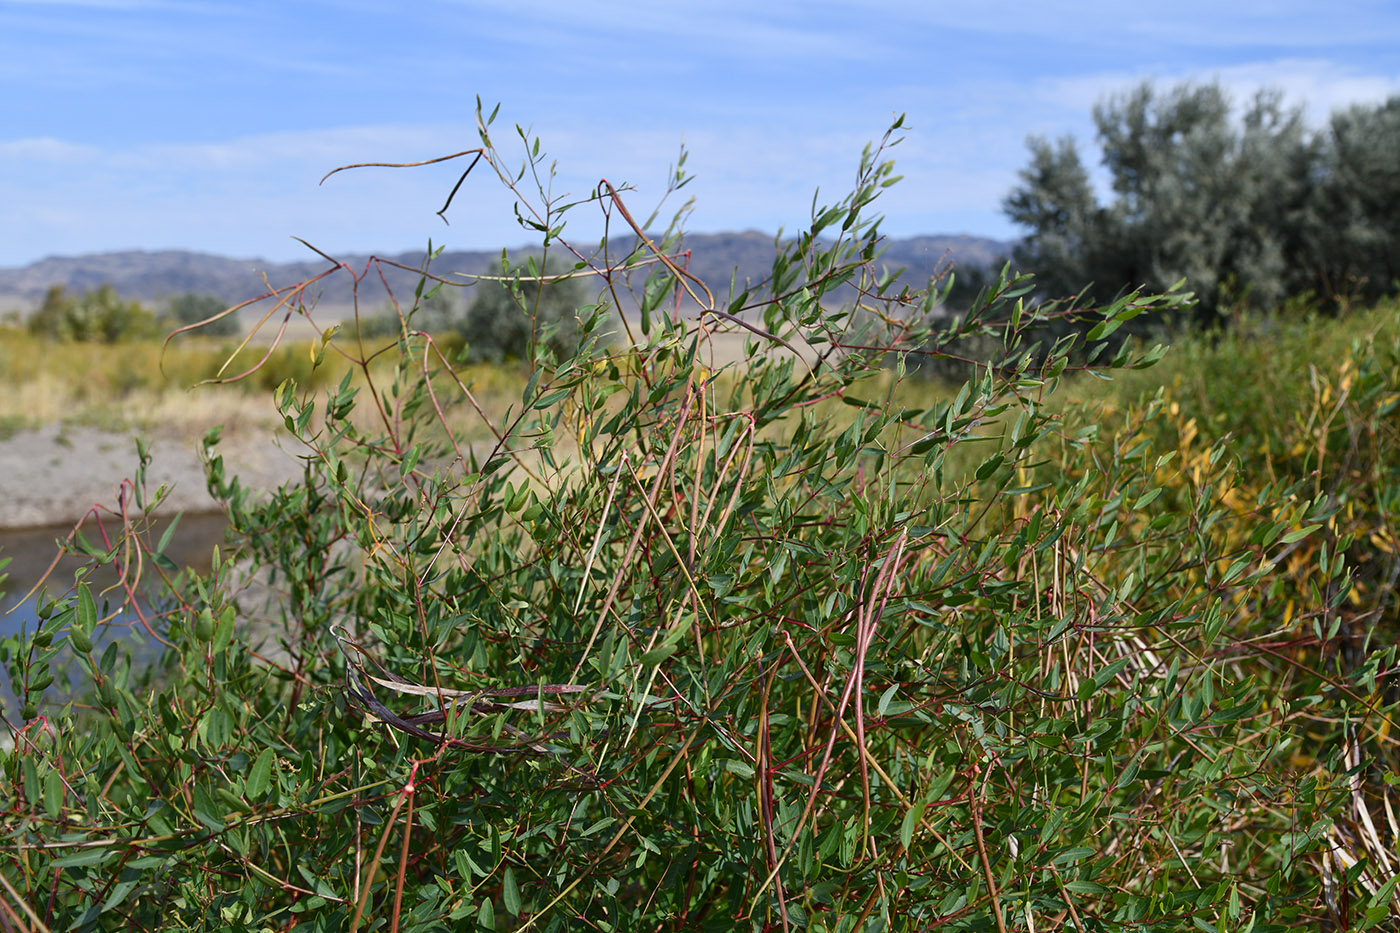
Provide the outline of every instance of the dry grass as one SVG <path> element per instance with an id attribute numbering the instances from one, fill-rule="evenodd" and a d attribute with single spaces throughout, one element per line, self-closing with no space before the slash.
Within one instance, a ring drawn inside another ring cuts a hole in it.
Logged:
<path id="1" fill-rule="evenodd" d="M 0 341 L 0 422 L 12 431 L 54 423 L 92 424 L 107 427 L 164 428 L 193 436 L 218 423 L 232 427 L 274 425 L 278 419 L 265 394 L 254 394 L 236 386 L 190 388 L 195 382 L 213 375 L 228 348 L 212 341 L 176 348 L 162 359 L 159 344 L 153 341 L 116 345 L 46 343 L 18 330 L 8 330 Z"/>
<path id="2" fill-rule="evenodd" d="M 311 363 L 316 344 L 309 340 L 283 340 L 255 372 L 236 382 L 210 382 L 252 369 L 269 349 L 266 343 L 250 345 L 230 360 L 235 342 L 182 337 L 163 348 L 157 340 L 111 345 L 45 342 L 15 328 L 0 333 L 0 437 L 50 424 L 87 425 L 112 430 L 142 430 L 195 441 L 211 427 L 222 425 L 227 436 L 280 430 L 283 420 L 274 403 L 273 390 L 288 378 L 294 378 L 306 397 L 321 399 L 349 372 L 363 402 L 354 409 L 355 426 L 373 435 L 404 415 L 388 388 L 394 380 L 394 364 L 386 354 L 362 371 L 337 353 L 371 358 L 380 345 L 359 345 L 342 333 L 317 368 Z M 443 399 L 462 399 L 456 380 L 469 388 L 482 413 L 460 403 L 443 411 L 446 429 L 471 445 L 495 440 L 487 421 L 499 425 L 520 405 L 525 376 L 508 366 L 476 365 L 455 368 L 455 378 L 444 375 L 434 380 Z M 440 368 L 441 361 L 430 355 L 430 369 Z M 370 395 L 378 396 L 380 405 L 370 403 Z"/>

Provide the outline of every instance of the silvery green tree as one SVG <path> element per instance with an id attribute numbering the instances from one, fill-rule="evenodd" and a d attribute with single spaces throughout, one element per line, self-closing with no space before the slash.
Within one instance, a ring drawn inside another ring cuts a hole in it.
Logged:
<path id="1" fill-rule="evenodd" d="M 1209 319 L 1244 289 L 1258 306 L 1273 307 L 1285 296 L 1284 276 L 1295 214 L 1305 209 L 1311 148 L 1298 110 L 1284 110 L 1278 92 L 1261 92 L 1246 110 L 1239 128 L 1232 121 L 1228 96 L 1218 84 L 1199 86 L 1184 85 L 1160 95 L 1148 84 L 1096 108 L 1095 119 L 1106 165 L 1113 177 L 1112 229 L 1128 255 L 1122 269 L 1137 276 L 1114 284 L 1162 283 L 1164 287 L 1183 278 L 1200 299 L 1199 312 Z"/>
<path id="2" fill-rule="evenodd" d="M 1367 300 L 1395 290 L 1400 274 L 1400 172 L 1396 168 L 1400 144 L 1400 95 L 1378 105 L 1359 105 L 1334 113 L 1319 143 L 1321 157 L 1314 223 L 1309 230 L 1309 245 L 1318 290 L 1323 294 Z"/>
<path id="3" fill-rule="evenodd" d="M 1094 108 L 1098 140 L 1113 196 L 1108 206 L 1100 205 L 1072 140 L 1030 139 L 1031 163 L 1003 205 L 1008 217 L 1031 230 L 1014 258 L 1024 268 L 1036 271 L 1056 291 L 1071 293 L 1088 287 L 1091 298 L 1103 301 L 1126 289 L 1141 286 L 1162 291 L 1181 279 L 1198 296 L 1197 316 L 1208 322 L 1236 302 L 1272 309 L 1289 296 L 1310 292 L 1328 300 L 1365 282 L 1373 293 L 1394 277 L 1395 223 L 1400 190 L 1390 166 L 1400 130 L 1400 100 L 1381 108 L 1359 108 L 1334 116 L 1329 134 L 1310 133 L 1298 108 L 1284 107 L 1279 91 L 1262 90 L 1235 120 L 1229 95 L 1217 84 L 1184 84 L 1164 92 L 1147 83 Z"/>
<path id="4" fill-rule="evenodd" d="M 1088 174 L 1081 160 L 1073 137 L 1064 137 L 1053 143 L 1044 138 L 1032 136 L 1027 142 L 1031 152 L 1031 164 L 1019 174 L 1023 184 L 1014 190 L 1004 202 L 1004 209 L 1014 222 L 1031 229 L 1014 254 L 1016 264 L 1035 268 L 1050 294 L 1071 295 L 1095 279 L 1092 255 L 1107 239 L 1099 230 L 1108 220 L 1097 202 Z"/>
<path id="5" fill-rule="evenodd" d="M 488 279 L 480 282 L 461 322 L 460 330 L 466 341 L 467 358 L 475 362 L 533 359 L 535 346 L 548 347 L 558 356 L 565 356 L 577 348 L 582 332 L 576 315 L 585 301 L 585 290 L 580 280 L 567 277 L 559 264 L 549 260 L 541 266 L 533 256 L 522 266 L 512 266 L 503 257 L 499 279 Z"/>
<path id="6" fill-rule="evenodd" d="M 168 307 L 168 316 L 177 327 L 208 321 L 200 330 L 201 335 L 211 337 L 240 335 L 242 328 L 241 323 L 235 313 L 215 320 L 210 320 L 227 308 L 228 304 L 216 295 L 188 292 L 171 298 Z"/>

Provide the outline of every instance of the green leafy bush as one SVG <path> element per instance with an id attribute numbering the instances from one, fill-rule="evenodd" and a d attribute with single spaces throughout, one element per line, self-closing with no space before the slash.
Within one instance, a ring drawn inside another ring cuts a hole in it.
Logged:
<path id="1" fill-rule="evenodd" d="M 1278 622 L 1294 639 L 1323 646 L 1322 658 L 1334 674 L 1347 675 L 1373 657 L 1377 646 L 1400 643 L 1400 607 L 1394 583 L 1400 579 L 1400 511 L 1400 421 L 1400 306 L 1391 301 L 1341 320 L 1246 321 L 1229 333 L 1183 339 L 1149 383 L 1141 376 L 1125 387 L 1129 397 L 1144 393 L 1158 414 L 1132 428 L 1135 437 L 1157 449 L 1176 448 L 1184 469 L 1164 485 L 1170 495 L 1186 477 L 1207 472 L 1205 461 L 1219 444 L 1229 445 L 1231 480 L 1218 489 L 1218 497 L 1233 513 L 1220 529 L 1238 546 L 1253 537 L 1272 541 L 1287 531 L 1271 521 L 1270 505 L 1321 503 L 1330 513 L 1316 532 L 1288 543 L 1284 558 L 1275 558 L 1267 589 L 1237 591 L 1241 626 L 1256 629 Z M 1123 424 L 1122 390 L 1092 410 L 1099 423 Z M 1394 754 L 1382 757 L 1393 769 L 1400 766 Z M 1342 586 L 1343 568 L 1350 568 L 1350 586 Z"/>
<path id="2" fill-rule="evenodd" d="M 1291 297 L 1313 295 L 1335 308 L 1394 294 L 1400 274 L 1395 245 L 1400 239 L 1400 179 L 1392 168 L 1400 137 L 1400 95 L 1377 105 L 1359 105 L 1334 113 L 1325 129 L 1309 130 L 1299 107 L 1285 107 L 1279 90 L 1264 91 L 1236 111 L 1221 84 L 1182 84 L 1162 91 L 1148 82 L 1096 105 L 1093 114 L 1104 165 L 1111 177 L 1113 199 L 1100 205 L 1073 139 L 1030 138 L 1031 161 L 1004 205 L 1008 217 L 1029 231 L 1015 255 L 1018 264 L 1043 276 L 1052 291 L 1066 294 L 1087 288 L 1103 302 L 1127 288 L 1165 289 L 1181 280 L 1199 296 L 1196 319 L 1211 325 L 1240 305 L 1270 312 Z"/>
<path id="3" fill-rule="evenodd" d="M 869 206 L 894 179 L 887 140 L 863 154 L 852 193 L 814 217 L 774 265 L 765 289 L 717 297 L 673 261 L 675 225 L 593 272 L 609 294 L 632 290 L 641 312 L 624 347 L 603 341 L 606 308 L 577 309 L 582 337 L 572 354 L 534 340 L 518 402 L 473 445 L 453 420 L 484 409 L 431 337 L 403 335 L 395 375 L 357 392 L 348 378 L 319 396 L 287 380 L 274 398 L 307 453 L 305 479 L 257 498 L 224 470 L 215 432 L 208 440 L 210 486 L 230 511 L 232 546 L 207 577 L 180 579 L 132 628 L 168 645 L 152 668 L 133 664 L 128 641 L 95 650 L 94 632 L 113 612 L 86 582 L 43 610 L 40 630 L 3 646 L 27 721 L 0 762 L 9 797 L 1 859 L 11 915 L 36 928 L 157 929 L 177 923 L 237 930 L 1033 929 L 1123 930 L 1356 928 L 1394 918 L 1395 875 L 1369 812 L 1388 792 L 1373 761 L 1390 760 L 1394 649 L 1372 646 L 1359 665 L 1322 672 L 1304 640 L 1270 654 L 1272 618 L 1246 612 L 1294 545 L 1315 536 L 1343 506 L 1281 479 L 1254 492 L 1255 534 L 1235 536 L 1247 516 L 1225 497 L 1237 467 L 1224 440 L 1188 457 L 1148 436 L 1163 407 L 1150 401 L 1118 421 L 1090 421 L 1052 401 L 1073 371 L 1132 372 L 1162 355 L 1109 341 L 1128 318 L 1179 307 L 1182 298 L 1132 295 L 1104 312 L 1019 300 L 1029 282 L 1005 272 L 957 323 L 938 336 L 917 328 L 939 298 L 874 276 L 880 233 Z M 908 405 L 886 358 L 998 335 L 1004 352 L 947 396 Z M 1347 570 L 1334 549 L 1298 571 L 1328 588 L 1297 617 L 1318 620 L 1347 599 Z M 138 523 L 119 549 L 86 548 L 127 568 L 169 569 Z M 554 245 L 563 220 L 545 182 L 522 215 Z M 89 690 L 82 703 L 44 710 L 40 694 L 56 678 Z M 727 366 L 712 357 L 713 334 L 747 333 L 744 359 Z M 530 173 L 505 166 L 483 118 L 481 157 L 509 186 Z M 1079 324 L 1048 347 L 1026 344 L 1050 313 Z M 829 302 L 850 281 L 865 295 L 860 313 Z M 373 356 L 347 340 L 336 348 L 367 374 Z M 606 185 L 596 196 L 613 218 L 633 216 Z M 674 312 L 681 293 L 705 308 L 700 321 Z M 523 133 L 528 166 L 544 174 L 539 146 Z M 351 418 L 359 405 L 377 413 L 372 430 Z"/>
<path id="4" fill-rule="evenodd" d="M 243 329 L 237 316 L 233 314 L 220 316 L 229 306 L 216 295 L 188 292 L 176 296 L 169 301 L 168 314 L 170 321 L 177 327 L 200 325 L 197 333 L 207 337 L 226 337 L 239 335 Z"/>
<path id="5" fill-rule="evenodd" d="M 585 291 L 581 280 L 567 274 L 557 262 L 545 261 L 542 267 L 533 256 L 521 266 L 512 266 L 503 255 L 499 280 L 481 280 L 458 328 L 465 341 L 468 359 L 477 362 L 535 359 L 537 347 L 556 359 L 564 359 L 576 352 L 584 335 L 578 319 L 579 309 L 585 306 Z"/>
<path id="6" fill-rule="evenodd" d="M 109 283 L 75 297 L 66 293 L 60 285 L 49 289 L 41 306 L 29 319 L 28 326 L 32 334 L 52 340 L 106 343 L 110 344 L 156 336 L 158 327 L 155 315 L 138 302 L 122 300 Z"/>

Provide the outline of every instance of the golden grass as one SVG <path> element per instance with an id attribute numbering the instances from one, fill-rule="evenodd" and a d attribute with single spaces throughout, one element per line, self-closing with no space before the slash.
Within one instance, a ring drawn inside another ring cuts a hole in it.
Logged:
<path id="1" fill-rule="evenodd" d="M 9 432 L 54 423 L 92 424 L 107 427 L 170 428 L 182 434 L 197 434 L 214 425 L 243 426 L 273 425 L 278 420 L 266 393 L 252 393 L 239 386 L 215 386 L 192 389 L 193 384 L 216 373 L 219 361 L 233 348 L 213 341 L 178 347 L 165 354 L 163 372 L 160 343 L 151 341 L 112 345 L 45 342 L 13 328 L 0 335 L 0 422 Z"/>
<path id="2" fill-rule="evenodd" d="M 389 390 L 395 378 L 396 351 L 380 354 L 369 367 L 369 377 L 335 351 L 371 354 L 390 340 L 361 348 L 342 334 L 317 368 L 312 362 L 317 343 L 309 340 L 283 341 L 259 369 L 237 383 L 208 382 L 253 368 L 268 349 L 266 343 L 250 345 L 229 361 L 237 346 L 235 341 L 180 337 L 164 348 L 160 341 L 139 341 L 113 345 L 45 342 L 18 328 L 0 329 L 0 436 L 55 423 L 90 425 L 111 429 L 157 431 L 193 439 L 219 424 L 229 431 L 277 429 L 283 421 L 274 404 L 274 390 L 288 377 L 295 379 L 304 397 L 315 397 L 319 404 L 349 370 L 360 395 L 352 418 L 358 427 L 375 434 L 382 416 L 370 396 L 371 385 L 384 401 L 387 417 L 393 418 L 396 399 Z M 457 368 L 457 378 L 467 385 L 488 418 L 499 425 L 512 407 L 518 411 L 526 378 L 516 368 L 480 365 Z M 448 405 L 463 398 L 461 391 L 449 377 L 439 376 L 433 383 L 445 410 L 447 426 L 460 442 L 472 444 L 493 439 L 492 432 L 470 405 Z"/>
<path id="3" fill-rule="evenodd" d="M 312 369 L 313 340 L 284 340 L 261 369 L 237 383 L 209 384 L 205 381 L 249 370 L 268 349 L 266 342 L 249 345 L 231 361 L 237 342 L 183 335 L 166 346 L 154 340 L 109 345 L 45 342 L 18 328 L 0 329 L 0 436 L 53 423 L 92 425 L 108 429 L 154 431 L 193 440 L 218 424 L 229 433 L 277 431 L 283 421 L 274 405 L 274 390 L 285 378 L 294 377 L 306 396 L 322 400 L 349 370 L 360 393 L 351 419 L 372 437 L 382 430 L 381 417 L 394 418 L 397 400 L 390 392 L 398 356 L 392 348 L 374 358 L 367 377 L 337 352 L 368 355 L 393 342 L 382 340 L 361 347 L 345 333 L 339 334 L 320 367 Z M 468 388 L 475 405 L 468 403 L 454 378 L 439 374 L 433 384 L 445 416 L 445 428 L 463 449 L 493 446 L 496 439 L 490 425 L 502 428 L 520 411 L 526 377 L 518 367 L 486 364 L 454 367 L 457 379 Z M 946 387 L 916 379 L 894 387 L 894 374 L 884 373 L 861 385 L 854 393 L 869 401 L 923 407 L 947 399 Z M 742 357 L 746 336 L 716 333 L 702 355 L 709 367 L 722 367 Z M 833 398 L 817 406 L 819 417 L 850 423 L 859 411 Z M 713 398 L 728 398 L 732 382 L 726 371 L 715 384 Z M 556 437 L 556 453 L 568 456 L 575 442 L 566 434 Z M 371 385 L 386 406 L 384 416 L 371 399 Z"/>

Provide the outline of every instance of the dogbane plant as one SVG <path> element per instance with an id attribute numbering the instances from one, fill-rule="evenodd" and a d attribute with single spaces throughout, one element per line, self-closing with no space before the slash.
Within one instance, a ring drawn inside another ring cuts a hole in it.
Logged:
<path id="1" fill-rule="evenodd" d="M 1387 716 L 1356 676 L 1275 682 L 1246 663 L 1251 634 L 1230 624 L 1242 593 L 1266 585 L 1272 559 L 1324 523 L 1335 506 L 1281 486 L 1258 494 L 1280 533 L 1243 541 L 1218 533 L 1231 456 L 1222 444 L 1186 474 L 1129 423 L 1117 440 L 1051 403 L 1068 378 L 1150 365 L 1164 352 L 1114 340 L 1119 325 L 1189 298 L 1130 294 L 1103 308 L 1051 302 L 1008 270 L 957 320 L 938 313 L 944 283 L 905 283 L 881 264 L 877 198 L 897 180 L 889 156 L 903 121 L 860 157 L 852 191 L 776 242 L 771 273 L 761 284 L 703 283 L 686 270 L 680 213 L 664 228 L 633 213 L 628 186 L 606 182 L 576 201 L 554 198 L 539 141 L 517 127 L 524 159 L 513 162 L 494 141 L 494 113 L 479 115 L 480 147 L 456 157 L 505 183 L 545 256 L 499 269 L 529 315 L 530 281 L 560 259 L 594 298 L 575 315 L 582 341 L 562 353 L 539 327 L 507 410 L 485 404 L 451 350 L 413 328 L 413 311 L 434 289 L 462 284 L 427 267 L 415 296 L 391 295 L 403 322 L 388 380 L 354 329 L 322 327 L 294 287 L 280 294 L 323 331 L 316 363 L 346 360 L 362 377 L 319 393 L 285 381 L 273 399 L 306 464 L 302 480 L 258 496 L 224 468 L 216 431 L 207 438 L 210 486 L 228 508 L 231 538 L 208 575 L 177 577 L 150 606 L 86 581 L 42 609 L 40 627 L 4 647 L 24 707 L 0 763 L 4 797 L 0 909 L 12 929 L 453 930 L 1284 930 L 1327 916 L 1315 855 L 1353 794 L 1343 749 L 1306 774 L 1291 764 L 1313 717 Z M 999 350 L 948 391 L 903 380 L 911 354 L 951 357 L 993 338 Z M 1331 879 L 1354 917 L 1384 918 L 1394 881 L 1365 888 L 1374 855 Z M 98 557 L 160 572 L 163 548 L 133 522 L 126 543 Z M 96 642 L 99 628 L 135 618 L 133 633 L 166 646 L 152 665 L 132 663 L 133 638 Z M 609 232 L 593 250 L 563 236 L 566 217 L 596 209 Z M 78 697 L 59 706 L 43 699 L 54 678 Z M 746 340 L 737 362 L 714 350 L 731 333 Z M 613 309 L 623 311 L 620 340 L 606 330 Z M 681 158 L 670 189 L 688 181 Z"/>

